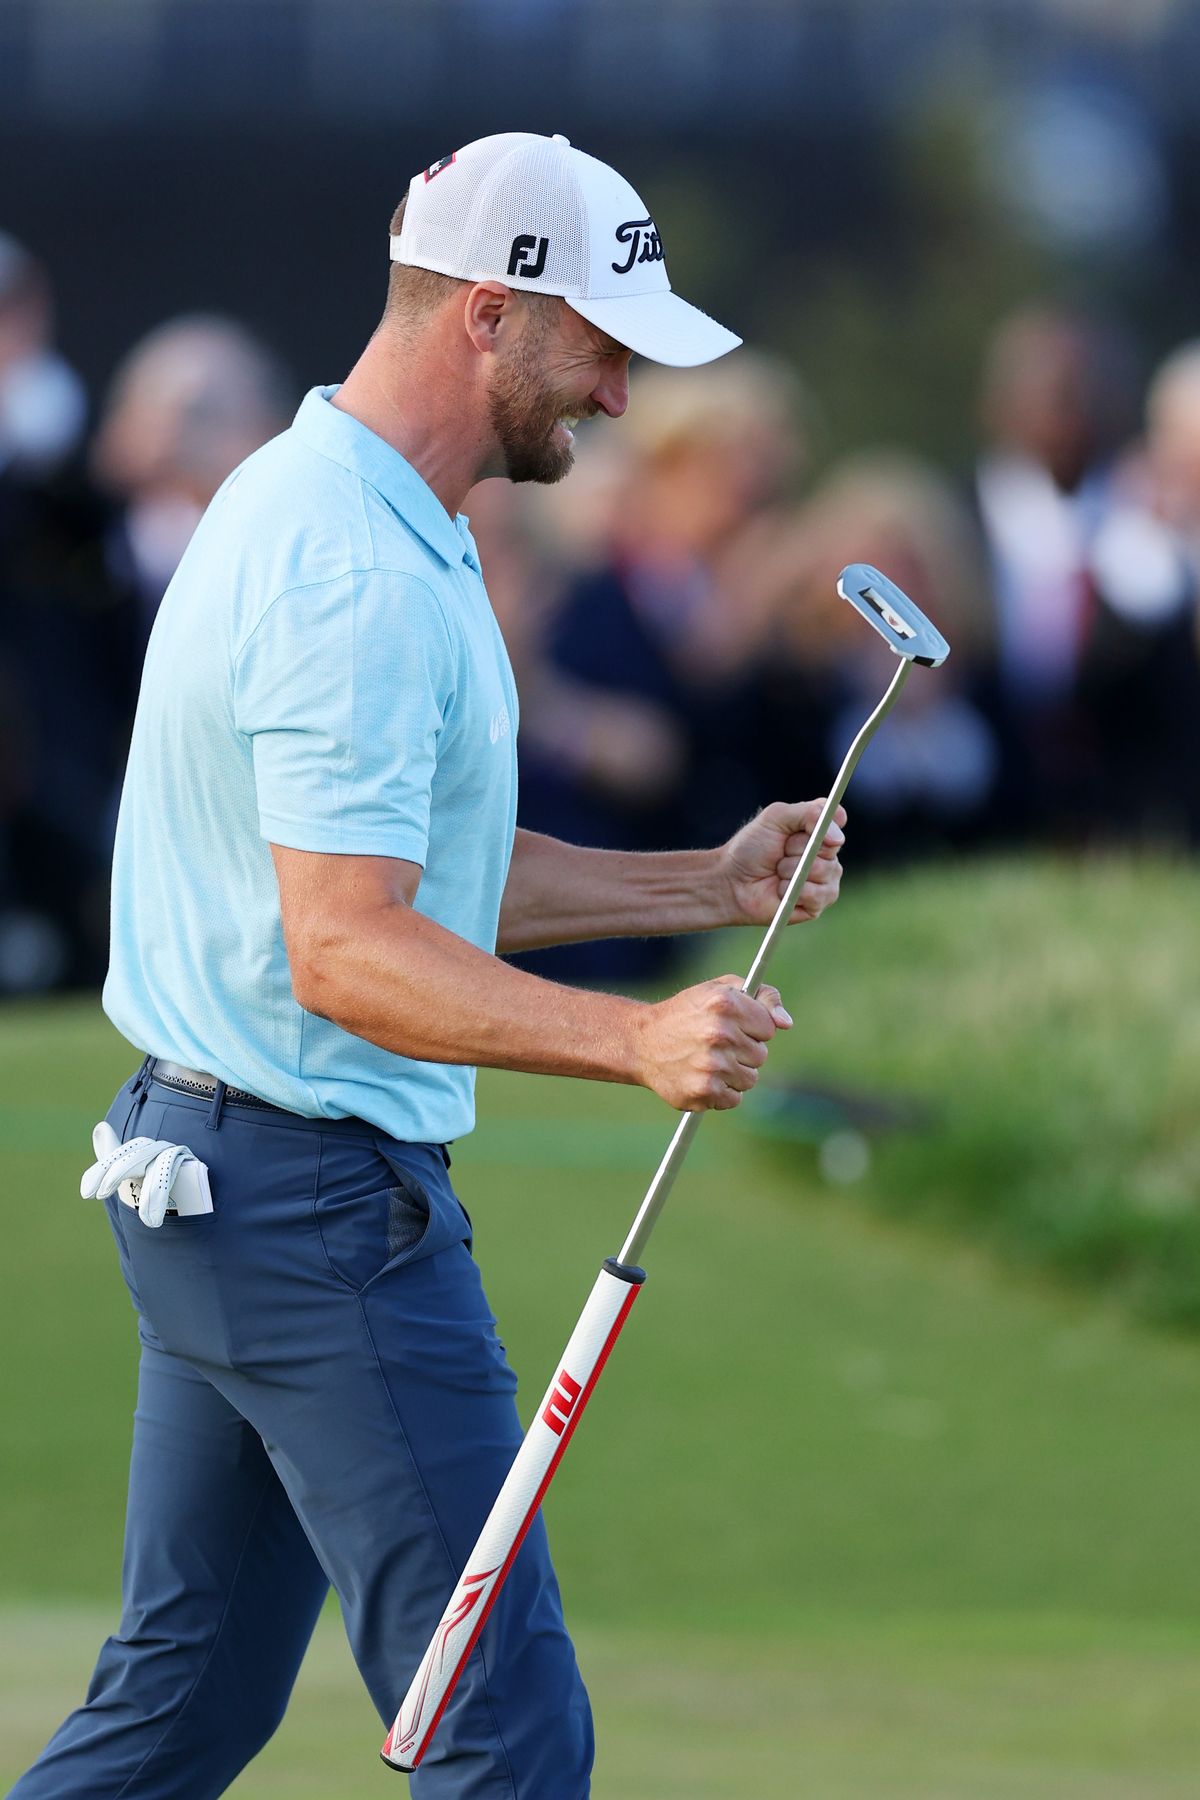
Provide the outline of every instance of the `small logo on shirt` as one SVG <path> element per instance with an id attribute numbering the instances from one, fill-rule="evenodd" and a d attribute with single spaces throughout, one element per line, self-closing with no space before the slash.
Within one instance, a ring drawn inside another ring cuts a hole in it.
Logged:
<path id="1" fill-rule="evenodd" d="M 502 706 L 498 712 L 492 716 L 489 726 L 489 737 L 492 744 L 496 744 L 510 733 L 510 720 L 506 707 Z"/>

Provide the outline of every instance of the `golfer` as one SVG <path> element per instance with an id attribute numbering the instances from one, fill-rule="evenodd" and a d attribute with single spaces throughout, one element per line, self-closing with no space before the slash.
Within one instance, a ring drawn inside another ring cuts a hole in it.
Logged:
<path id="1" fill-rule="evenodd" d="M 382 1720 L 389 1723 L 522 1438 L 509 1368 L 470 1253 L 471 1226 L 450 1185 L 446 1145 L 472 1129 L 475 1064 L 644 1085 L 677 1109 L 732 1108 L 755 1082 L 775 1028 L 791 1023 L 772 988 L 744 997 L 730 975 L 654 1004 L 551 985 L 498 960 L 496 953 L 591 937 L 687 931 L 770 918 L 819 805 L 774 803 L 720 849 L 646 856 L 592 851 L 515 831 L 517 696 L 461 504 L 483 476 L 552 483 L 570 470 L 575 421 L 625 412 L 631 352 L 679 365 L 710 361 L 739 340 L 670 291 L 659 234 L 644 203 L 618 174 L 557 138 L 515 133 L 480 139 L 416 176 L 394 221 L 384 319 L 343 386 L 309 392 L 292 426 L 230 476 L 202 519 L 158 614 L 144 673 L 116 840 L 107 1014 L 146 1060 L 115 1100 L 84 1187 L 106 1199 L 141 1343 L 119 1630 L 104 1644 L 87 1697 L 12 1792 L 22 1800 L 200 1800 L 223 1792 L 277 1727 L 330 1582 L 336 1589 L 355 1658 Z M 591 1723 L 540 1521 L 531 1531 L 411 1791 L 420 1800 L 580 1800 L 590 1791 Z M 831 833 L 797 910 L 815 916 L 838 892 L 840 828 Z"/>

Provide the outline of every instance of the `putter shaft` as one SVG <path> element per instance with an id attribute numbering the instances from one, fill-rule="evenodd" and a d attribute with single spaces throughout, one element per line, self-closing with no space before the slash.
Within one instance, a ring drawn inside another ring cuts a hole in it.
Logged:
<path id="1" fill-rule="evenodd" d="M 743 992 L 753 993 L 763 976 L 815 861 L 854 770 L 870 738 L 894 704 L 913 665 L 910 661 L 901 660 L 883 697 L 858 732 L 848 750 L 801 859 L 788 884 L 741 988 Z M 636 1215 L 618 1259 L 623 1266 L 639 1266 L 643 1251 L 673 1186 L 704 1113 L 693 1111 L 682 1116 Z"/>

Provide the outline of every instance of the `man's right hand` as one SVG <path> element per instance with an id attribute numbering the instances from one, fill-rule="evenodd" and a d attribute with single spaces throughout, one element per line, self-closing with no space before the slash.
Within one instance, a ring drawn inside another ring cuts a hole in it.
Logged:
<path id="1" fill-rule="evenodd" d="M 725 1110 L 734 1107 L 754 1084 L 767 1057 L 767 1045 L 777 1029 L 787 1029 L 793 1024 L 775 988 L 763 985 L 754 998 L 741 992 L 741 978 L 731 973 L 692 987 L 647 1008 L 642 1036 L 642 1082 L 679 1111 Z"/>

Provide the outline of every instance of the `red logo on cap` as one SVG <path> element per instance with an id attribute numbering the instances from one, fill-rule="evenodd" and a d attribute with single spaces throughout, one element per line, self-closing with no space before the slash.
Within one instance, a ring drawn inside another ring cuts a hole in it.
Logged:
<path id="1" fill-rule="evenodd" d="M 433 163 L 425 172 L 424 179 L 427 184 L 437 175 L 456 161 L 456 153 L 452 153 Z"/>

